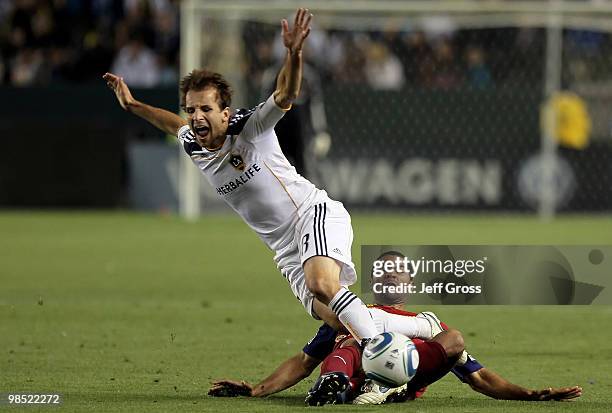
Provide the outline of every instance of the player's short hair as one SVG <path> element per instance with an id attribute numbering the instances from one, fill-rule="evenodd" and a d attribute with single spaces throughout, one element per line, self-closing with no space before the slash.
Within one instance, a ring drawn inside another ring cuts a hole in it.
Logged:
<path id="1" fill-rule="evenodd" d="M 380 254 L 374 261 L 378 261 L 382 259 L 383 257 L 388 256 L 392 256 L 401 258 L 405 258 L 405 255 L 400 252 L 392 250 L 390 250 Z M 373 280 L 374 277 L 374 267 L 372 267 L 371 273 L 370 275 Z"/>
<path id="2" fill-rule="evenodd" d="M 402 258 L 405 258 L 405 255 L 400 252 L 392 250 L 384 252 L 377 257 L 376 260 L 380 260 L 381 259 L 385 256 L 394 256 Z"/>
<path id="3" fill-rule="evenodd" d="M 214 87 L 217 91 L 217 102 L 222 110 L 231 105 L 231 99 L 233 91 L 228 83 L 221 74 L 210 71 L 206 69 L 195 69 L 190 73 L 181 79 L 180 84 L 180 103 L 182 108 L 185 109 L 186 105 L 186 93 L 191 90 L 200 91 L 208 87 Z"/>

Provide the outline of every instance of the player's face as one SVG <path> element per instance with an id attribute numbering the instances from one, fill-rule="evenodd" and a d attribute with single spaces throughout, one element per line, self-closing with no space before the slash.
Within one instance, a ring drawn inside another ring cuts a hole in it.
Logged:
<path id="1" fill-rule="evenodd" d="M 393 285 L 398 285 L 401 283 L 411 283 L 412 279 L 409 271 L 393 271 L 389 272 L 386 272 L 380 277 L 383 282 Z M 394 262 L 399 258 L 394 255 L 386 255 L 382 257 L 382 261 L 389 261 Z"/>
<path id="2" fill-rule="evenodd" d="M 189 124 L 196 137 L 197 142 L 203 147 L 210 149 L 217 149 L 222 145 L 225 139 L 229 118 L 229 108 L 220 108 L 219 104 L 217 100 L 218 92 L 216 88 L 212 87 L 207 87 L 201 90 L 189 90 L 186 94 L 186 105 L 185 110 L 187 114 Z"/>
<path id="3" fill-rule="evenodd" d="M 403 285 L 406 286 L 412 283 L 413 280 L 409 271 L 393 271 L 389 272 L 385 272 L 381 277 L 372 278 L 371 283 L 379 283 L 385 286 L 391 286 L 398 287 Z M 407 294 L 400 292 L 389 292 L 389 291 L 378 293 L 373 290 L 374 298 L 376 304 L 385 304 L 383 305 L 405 303 L 407 298 Z M 399 258 L 395 255 L 386 255 L 380 258 L 381 260 L 394 262 Z"/>

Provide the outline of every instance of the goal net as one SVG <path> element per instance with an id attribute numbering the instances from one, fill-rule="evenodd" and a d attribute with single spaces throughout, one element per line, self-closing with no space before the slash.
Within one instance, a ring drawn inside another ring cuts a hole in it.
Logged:
<path id="1" fill-rule="evenodd" d="M 264 100 L 274 89 L 275 78 L 285 53 L 280 38 L 280 19 L 291 20 L 296 8 L 304 4 L 315 15 L 313 28 L 305 47 L 304 82 L 300 99 L 276 129 L 283 149 L 299 171 L 348 207 L 364 210 L 448 210 L 532 211 L 547 219 L 560 212 L 609 211 L 612 207 L 612 118 L 610 110 L 612 98 L 612 4 L 605 1 L 360 1 L 338 0 L 301 2 L 283 1 L 182 1 L 182 74 L 201 66 L 223 73 L 235 90 L 233 107 L 251 107 Z M 201 179 L 195 167 L 183 155 L 181 173 L 181 212 L 191 217 L 220 206 L 216 195 Z"/>

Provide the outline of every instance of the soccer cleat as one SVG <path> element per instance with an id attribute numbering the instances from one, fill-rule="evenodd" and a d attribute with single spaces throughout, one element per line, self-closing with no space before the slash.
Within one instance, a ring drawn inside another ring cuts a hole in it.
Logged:
<path id="1" fill-rule="evenodd" d="M 417 318 L 422 318 L 426 319 L 429 323 L 431 327 L 431 330 L 432 334 L 431 338 L 433 338 L 437 335 L 444 330 L 438 317 L 432 312 L 422 312 L 416 315 Z"/>
<path id="2" fill-rule="evenodd" d="M 375 383 L 371 380 L 367 380 L 362 389 L 363 393 L 358 396 L 354 399 L 353 404 L 372 404 L 376 405 L 385 403 L 386 402 L 391 402 L 395 398 L 404 399 L 403 395 L 407 392 L 407 384 L 394 388 L 385 387 Z"/>
<path id="3" fill-rule="evenodd" d="M 342 404 L 346 402 L 347 394 L 350 389 L 350 379 L 345 373 L 339 372 L 329 372 L 321 375 L 309 391 L 304 402 L 308 405 L 313 406 L 321 406 L 327 404 Z"/>

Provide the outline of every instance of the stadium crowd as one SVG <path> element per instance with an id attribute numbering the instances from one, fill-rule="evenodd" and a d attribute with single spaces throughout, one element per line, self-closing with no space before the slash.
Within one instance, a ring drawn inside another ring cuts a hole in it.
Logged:
<path id="1" fill-rule="evenodd" d="M 18 86 L 43 85 L 59 82 L 84 82 L 97 80 L 101 73 L 109 71 L 120 74 L 132 87 L 175 86 L 178 79 L 179 33 L 179 0 L 1 0 L 0 5 L 0 83 Z M 466 86 L 481 89 L 504 84 L 542 82 L 545 35 L 542 29 L 522 28 L 459 30 L 450 18 L 440 15 L 424 19 L 418 27 L 411 27 L 392 18 L 383 30 L 371 32 L 314 29 L 307 50 L 307 59 L 323 80 L 338 83 L 367 84 L 378 90 L 395 90 L 411 86 L 445 90 Z M 265 86 L 262 79 L 266 70 L 279 64 L 283 54 L 277 26 L 249 21 L 243 28 L 243 37 L 248 44 L 254 39 L 256 45 L 244 49 L 247 54 L 244 69 L 252 91 L 259 91 Z M 602 64 L 584 64 L 598 56 L 604 56 L 612 43 L 608 35 L 585 32 L 567 32 L 566 58 L 571 59 L 567 76 L 589 77 L 593 68 L 608 68 Z"/>
<path id="2" fill-rule="evenodd" d="M 0 82 L 17 86 L 41 85 L 59 82 L 77 82 L 98 81 L 101 74 L 109 70 L 121 73 L 128 83 L 136 87 L 150 87 L 162 85 L 176 85 L 178 77 L 179 25 L 178 0 L 1 0 L 0 5 Z"/>
<path id="3" fill-rule="evenodd" d="M 412 86 L 435 89 L 451 89 L 463 86 L 469 86 L 480 89 L 487 88 L 495 84 L 514 80 L 529 81 L 538 81 L 541 77 L 543 41 L 542 31 L 535 29 L 500 29 L 460 30 L 454 26 L 452 20 L 440 16 L 426 21 L 424 26 L 415 29 L 390 25 L 381 31 L 367 32 L 332 30 L 313 30 L 311 41 L 305 50 L 309 62 L 317 68 L 324 80 L 340 83 L 352 83 L 367 84 L 377 90 L 396 90 Z M 249 49 L 248 61 L 250 77 L 256 90 L 259 75 L 282 57 L 275 35 L 267 26 L 259 23 L 250 23 L 245 27 L 244 38 L 258 38 L 258 45 Z"/>
<path id="4" fill-rule="evenodd" d="M 407 87 L 444 90 L 466 87 L 484 89 L 497 85 L 539 85 L 543 80 L 546 51 L 546 32 L 544 28 L 522 27 L 466 29 L 458 27 L 452 18 L 441 14 L 420 19 L 417 27 L 409 20 L 389 18 L 385 27 L 377 31 L 353 31 L 313 29 L 309 43 L 305 49 L 307 60 L 317 69 L 323 80 L 337 84 L 350 83 L 370 86 L 377 90 L 397 90 Z M 612 67 L 607 57 L 612 50 L 612 36 L 606 32 L 566 29 L 563 38 L 563 83 L 586 82 L 608 79 Z M 248 48 L 248 67 L 249 79 L 257 91 L 259 75 L 284 56 L 274 26 L 260 23 L 250 23 L 245 26 L 243 39 L 258 39 L 255 47 Z"/>
<path id="5" fill-rule="evenodd" d="M 520 28 L 458 29 L 450 18 L 437 16 L 425 21 L 418 27 L 394 26 L 390 23 L 384 30 L 367 32 L 332 30 L 313 30 L 311 41 L 305 50 L 309 63 L 316 67 L 324 80 L 338 84 L 367 84 L 375 90 L 397 90 L 407 87 L 444 90 L 466 87 L 485 89 L 493 86 L 516 85 L 539 86 L 543 80 L 546 34 L 544 28 Z M 576 30 L 565 30 L 564 35 L 563 53 L 564 65 L 564 82 L 587 82 L 607 78 L 612 67 L 606 57 L 612 49 L 612 36 L 606 33 Z M 243 37 L 259 39 L 257 45 L 249 49 L 249 79 L 254 83 L 253 87 L 257 91 L 259 75 L 281 58 L 278 42 L 267 26 L 259 23 L 250 23 L 245 29 Z"/>

